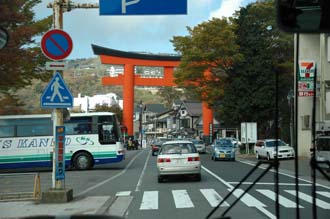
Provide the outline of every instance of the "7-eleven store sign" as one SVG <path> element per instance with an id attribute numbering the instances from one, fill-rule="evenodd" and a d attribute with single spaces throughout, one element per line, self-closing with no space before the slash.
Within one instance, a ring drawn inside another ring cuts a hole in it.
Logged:
<path id="1" fill-rule="evenodd" d="M 299 79 L 297 80 L 304 81 L 310 81 L 314 80 L 315 75 L 316 63 L 313 61 L 300 61 L 299 66 Z"/>

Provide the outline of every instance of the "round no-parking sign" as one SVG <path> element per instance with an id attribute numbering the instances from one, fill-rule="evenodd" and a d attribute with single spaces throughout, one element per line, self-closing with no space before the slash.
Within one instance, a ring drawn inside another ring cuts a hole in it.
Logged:
<path id="1" fill-rule="evenodd" d="M 70 36 L 65 32 L 62 30 L 58 29 L 54 29 L 45 33 L 41 41 L 41 49 L 45 56 L 53 60 L 60 60 L 64 59 L 69 56 L 72 50 L 73 46 L 72 40 Z"/>

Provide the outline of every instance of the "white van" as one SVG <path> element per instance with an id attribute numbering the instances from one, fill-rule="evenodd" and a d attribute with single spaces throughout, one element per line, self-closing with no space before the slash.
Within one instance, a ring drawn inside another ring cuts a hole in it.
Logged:
<path id="1" fill-rule="evenodd" d="M 326 161 L 330 162 L 330 136 L 326 135 L 328 136 L 318 136 L 316 139 L 316 160 L 319 161 L 323 162 Z M 318 165 L 324 170 L 330 171 L 330 164 L 323 163 Z"/>

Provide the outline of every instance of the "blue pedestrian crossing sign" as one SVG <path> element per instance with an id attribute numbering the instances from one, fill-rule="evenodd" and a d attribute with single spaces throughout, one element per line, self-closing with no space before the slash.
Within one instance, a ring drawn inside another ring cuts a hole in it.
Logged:
<path id="1" fill-rule="evenodd" d="M 41 96 L 40 100 L 41 104 L 41 108 L 72 108 L 73 106 L 73 97 L 70 91 L 66 85 L 60 73 L 56 72 L 53 77 L 49 84 L 48 84 L 46 88 Z"/>

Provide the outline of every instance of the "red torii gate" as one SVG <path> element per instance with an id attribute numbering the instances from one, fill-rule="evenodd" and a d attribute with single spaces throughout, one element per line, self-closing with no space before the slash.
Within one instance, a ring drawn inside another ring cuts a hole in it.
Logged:
<path id="1" fill-rule="evenodd" d="M 102 64 L 124 65 L 124 74 L 113 77 L 107 76 L 102 78 L 102 83 L 104 86 L 111 85 L 123 85 L 123 125 L 127 127 L 127 132 L 128 136 L 133 136 L 133 127 L 134 93 L 134 86 L 175 86 L 173 74 L 175 67 L 179 66 L 181 58 L 180 56 L 169 56 L 145 54 L 121 51 L 102 47 L 96 45 L 92 45 L 92 48 L 95 55 L 99 55 Z M 134 74 L 134 67 L 137 66 L 164 67 L 164 78 L 142 78 L 138 75 Z M 204 101 L 202 105 L 203 111 L 202 113 L 203 117 L 203 130 L 204 138 L 208 138 L 210 135 L 210 126 L 213 126 L 213 112 Z"/>

